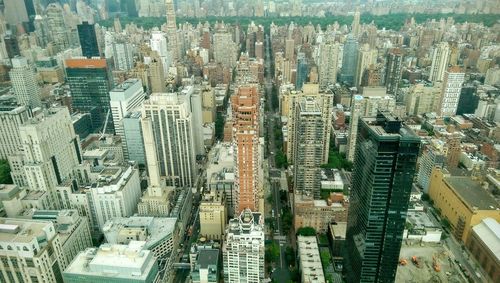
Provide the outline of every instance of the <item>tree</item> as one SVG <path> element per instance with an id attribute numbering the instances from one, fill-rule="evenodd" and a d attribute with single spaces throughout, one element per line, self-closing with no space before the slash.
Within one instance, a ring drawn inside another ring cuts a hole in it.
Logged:
<path id="1" fill-rule="evenodd" d="M 314 228 L 310 227 L 302 227 L 297 230 L 297 236 L 316 236 L 316 230 Z"/>
<path id="2" fill-rule="evenodd" d="M 288 265 L 295 266 L 296 256 L 294 249 L 292 247 L 288 246 L 285 250 L 285 258 Z"/>
<path id="3" fill-rule="evenodd" d="M 10 173 L 11 172 L 10 167 L 7 160 L 0 160 L 0 184 L 12 184 L 13 182 Z"/>
<path id="4" fill-rule="evenodd" d="M 215 138 L 218 140 L 222 140 L 224 136 L 224 126 L 225 120 L 223 114 L 224 113 L 218 112 L 217 113 L 215 124 Z"/>
<path id="5" fill-rule="evenodd" d="M 265 261 L 268 262 L 276 262 L 280 255 L 280 251 L 279 246 L 276 242 L 271 242 L 271 243 L 267 245 L 265 252 Z"/>

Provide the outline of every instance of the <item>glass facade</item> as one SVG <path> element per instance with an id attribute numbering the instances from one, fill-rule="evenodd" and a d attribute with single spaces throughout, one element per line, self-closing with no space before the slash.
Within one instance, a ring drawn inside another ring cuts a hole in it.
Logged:
<path id="1" fill-rule="evenodd" d="M 394 282 L 397 268 L 411 189 L 416 167 L 416 163 L 420 148 L 420 139 L 408 129 L 402 126 L 401 121 L 387 114 L 380 113 L 376 118 L 361 118 L 358 128 L 358 138 L 356 146 L 346 241 L 347 253 L 344 259 L 344 270 L 347 282 Z"/>

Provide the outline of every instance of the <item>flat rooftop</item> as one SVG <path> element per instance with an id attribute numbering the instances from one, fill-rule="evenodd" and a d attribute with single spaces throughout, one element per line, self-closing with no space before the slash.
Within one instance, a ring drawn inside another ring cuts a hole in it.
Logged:
<path id="1" fill-rule="evenodd" d="M 495 257 L 497 261 L 500 261 L 500 225 L 495 219 L 491 218 L 487 218 L 482 220 L 483 221 L 472 228 L 474 232 L 478 235 L 481 240 L 488 248 Z"/>
<path id="2" fill-rule="evenodd" d="M 210 266 L 218 266 L 219 256 L 219 250 L 215 249 L 201 249 L 198 255 L 197 262 L 199 265 L 201 269 L 206 269 Z"/>
<path id="3" fill-rule="evenodd" d="M 454 189 L 456 193 L 460 195 L 470 206 L 475 207 L 480 210 L 495 210 L 500 208 L 498 202 L 475 181 L 468 177 L 454 176 L 445 178 L 445 182 L 446 182 Z"/>
<path id="4" fill-rule="evenodd" d="M 35 239 L 41 239 L 47 236 L 44 229 L 49 225 L 54 225 L 50 222 L 44 221 L 40 221 L 25 219 L 20 219 L 0 218 L 0 242 L 9 243 L 31 243 Z M 46 239 L 49 241 L 50 239 Z"/>

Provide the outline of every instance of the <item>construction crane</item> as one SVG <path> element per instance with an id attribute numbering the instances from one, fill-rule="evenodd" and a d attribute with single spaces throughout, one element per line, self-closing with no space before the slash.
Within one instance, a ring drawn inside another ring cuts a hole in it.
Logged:
<path id="1" fill-rule="evenodd" d="M 100 137 L 99 140 L 103 140 L 104 138 L 107 126 L 111 109 L 108 109 L 106 116 L 106 117 L 103 129 Z"/>

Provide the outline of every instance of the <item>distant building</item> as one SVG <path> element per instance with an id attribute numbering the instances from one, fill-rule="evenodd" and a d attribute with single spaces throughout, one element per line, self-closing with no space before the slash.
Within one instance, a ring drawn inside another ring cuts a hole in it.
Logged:
<path id="1" fill-rule="evenodd" d="M 106 119 L 108 119 L 106 133 L 114 133 L 112 116 L 110 112 L 110 97 L 109 92 L 112 88 L 113 83 L 113 79 L 109 68 L 106 59 L 69 59 L 65 60 L 67 80 L 70 88 L 72 100 L 72 109 L 92 114 L 93 127 L 95 131 L 99 132 L 103 130 Z"/>
<path id="2" fill-rule="evenodd" d="M 438 108 L 438 114 L 442 116 L 448 117 L 456 115 L 463 82 L 464 82 L 465 74 L 459 67 L 455 66 L 447 70 L 444 74 L 444 78 L 442 86 L 441 95 Z"/>
<path id="3" fill-rule="evenodd" d="M 433 82 L 442 81 L 444 80 L 445 71 L 447 70 L 450 56 L 450 48 L 448 42 L 442 42 L 434 47 L 432 55 L 432 63 L 429 76 L 429 81 Z"/>
<path id="4" fill-rule="evenodd" d="M 141 111 L 129 113 L 124 116 L 122 120 L 124 137 L 124 141 L 122 140 L 126 145 L 128 157 L 128 160 L 137 162 L 140 165 L 146 165 L 146 160 L 144 142 L 142 129 L 141 124 Z"/>
<path id="5" fill-rule="evenodd" d="M 251 212 L 249 209 L 244 209 L 238 217 L 230 220 L 227 228 L 226 235 L 222 252 L 223 253 L 224 273 L 224 282 L 233 283 L 240 283 L 263 282 L 265 273 L 264 266 L 264 226 L 262 216 L 260 213 Z"/>
<path id="6" fill-rule="evenodd" d="M 144 249 L 144 242 L 136 241 L 132 241 L 127 245 L 116 245 L 104 244 L 97 248 L 90 248 L 78 255 L 64 271 L 63 276 L 64 282 L 71 283 L 120 282 L 155 283 L 159 282 L 158 274 L 159 270 L 158 264 L 152 252 Z"/>
<path id="7" fill-rule="evenodd" d="M 100 57 L 100 52 L 99 48 L 94 24 L 90 24 L 86 21 L 83 21 L 82 24 L 77 25 L 78 33 L 79 38 L 83 56 L 89 58 L 96 57 Z"/>
<path id="8" fill-rule="evenodd" d="M 7 96 L 0 96 L 0 136 L 3 138 L 0 142 L 0 159 L 6 160 L 8 156 L 18 152 L 17 151 L 21 149 L 21 142 L 20 138 L 19 127 L 28 121 L 30 115 L 29 112 L 25 106 L 18 106 L 15 99 L 8 99 L 2 100 Z"/>
<path id="9" fill-rule="evenodd" d="M 349 34 L 344 45 L 343 52 L 342 66 L 340 74 L 340 81 L 345 82 L 350 85 L 354 85 L 355 81 L 355 76 L 357 64 L 358 50 L 358 42 L 355 36 L 351 34 Z"/>
<path id="10" fill-rule="evenodd" d="M 11 59 L 13 67 L 9 73 L 10 78 L 12 85 L 13 92 L 17 98 L 18 104 L 32 108 L 38 107 L 42 107 L 41 96 L 41 91 L 37 81 L 36 74 L 34 69 L 28 62 L 26 58 L 22 57 L 15 57 Z"/>
<path id="11" fill-rule="evenodd" d="M 326 233 L 330 224 L 334 222 L 346 222 L 348 213 L 349 203 L 343 194 L 332 194 L 327 200 L 319 199 L 314 200 L 314 199 L 296 194 L 294 194 L 294 226 L 296 231 L 302 227 L 313 227 L 318 233 Z"/>

